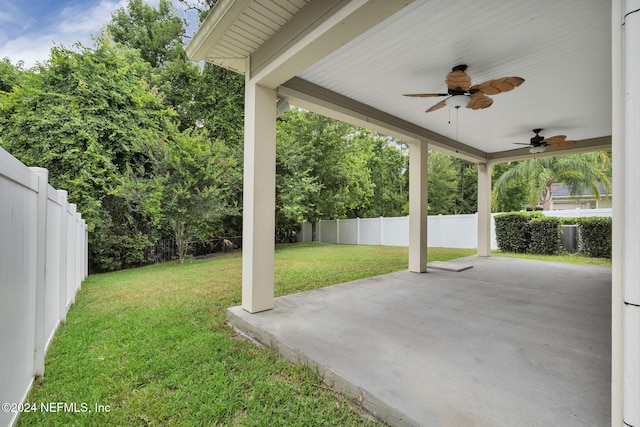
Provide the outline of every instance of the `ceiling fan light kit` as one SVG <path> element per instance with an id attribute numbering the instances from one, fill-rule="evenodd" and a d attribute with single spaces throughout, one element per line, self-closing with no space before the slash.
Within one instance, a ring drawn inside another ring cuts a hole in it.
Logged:
<path id="1" fill-rule="evenodd" d="M 546 147 L 542 145 L 538 146 L 534 146 L 529 148 L 529 152 L 533 154 L 536 154 L 544 152 L 546 149 Z"/>
<path id="2" fill-rule="evenodd" d="M 454 108 L 457 109 L 461 107 L 466 107 L 469 103 L 471 99 L 472 98 L 468 95 L 455 95 L 450 97 L 445 100 L 445 102 L 446 106 L 452 109 Z"/>

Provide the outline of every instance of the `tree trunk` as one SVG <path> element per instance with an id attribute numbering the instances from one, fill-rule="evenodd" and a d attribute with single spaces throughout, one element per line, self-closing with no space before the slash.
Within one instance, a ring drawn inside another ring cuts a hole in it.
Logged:
<path id="1" fill-rule="evenodd" d="M 180 264 L 184 263 L 188 246 L 188 227 L 183 221 L 176 220 L 173 227 L 174 231 L 176 244 L 177 248 L 178 260 Z"/>
<path id="2" fill-rule="evenodd" d="M 551 197 L 552 195 L 551 187 L 550 186 L 546 188 L 545 188 L 543 192 L 543 211 L 547 211 L 550 210 Z"/>

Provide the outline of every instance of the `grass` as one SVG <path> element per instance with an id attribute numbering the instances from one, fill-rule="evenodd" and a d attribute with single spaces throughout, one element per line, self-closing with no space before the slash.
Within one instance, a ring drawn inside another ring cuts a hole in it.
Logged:
<path id="1" fill-rule="evenodd" d="M 225 308 L 241 304 L 241 260 L 239 252 L 210 259 L 188 261 L 183 265 L 168 263 L 110 273 L 89 276 L 48 350 L 45 377 L 36 381 L 26 402 L 38 405 L 57 401 L 76 406 L 76 411 L 61 409 L 57 412 L 36 411 L 21 414 L 19 426 L 143 426 L 288 425 L 375 425 L 348 401 L 332 392 L 309 367 L 294 365 L 280 358 L 274 349 L 257 347 L 236 335 L 225 323 Z M 275 294 L 282 295 L 405 269 L 407 264 L 408 248 L 375 246 L 348 246 L 313 243 L 277 246 L 275 273 Z M 444 260 L 475 254 L 475 250 L 429 249 L 429 261 Z"/>
<path id="2" fill-rule="evenodd" d="M 555 256 L 547 255 L 527 254 L 505 253 L 498 250 L 492 252 L 492 256 L 499 256 L 517 258 L 548 261 L 555 262 L 561 262 L 578 264 L 611 266 L 612 264 L 611 259 L 597 258 L 593 258 L 575 253 L 562 253 Z"/>

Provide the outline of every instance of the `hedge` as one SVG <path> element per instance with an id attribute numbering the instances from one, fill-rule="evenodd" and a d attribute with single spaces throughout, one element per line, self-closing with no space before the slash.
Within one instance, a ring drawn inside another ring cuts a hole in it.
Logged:
<path id="1" fill-rule="evenodd" d="M 611 258 L 612 238 L 612 218 L 608 217 L 587 217 L 585 218 L 579 218 L 577 222 L 578 226 L 579 251 L 590 257 L 603 258 Z"/>
<path id="2" fill-rule="evenodd" d="M 560 236 L 562 232 L 561 222 L 559 218 L 547 217 L 540 218 L 534 218 L 529 221 L 530 234 L 529 253 L 548 255 L 558 255 L 561 249 L 561 240 Z"/>
<path id="3" fill-rule="evenodd" d="M 494 216 L 497 245 L 502 252 L 526 253 L 529 249 L 531 236 L 529 223 L 532 218 L 539 218 L 542 214 L 538 212 L 525 213 L 521 212 L 515 213 L 507 213 Z"/>
<path id="4" fill-rule="evenodd" d="M 521 213 L 523 212 L 500 214 L 494 217 L 497 244 L 499 249 L 504 252 L 548 254 L 558 254 L 561 249 L 560 238 L 562 231 L 562 225 L 578 224 L 578 250 L 587 256 L 601 258 L 611 258 L 612 230 L 611 232 L 612 219 L 607 217 L 560 218 L 546 217 L 541 212 Z"/>

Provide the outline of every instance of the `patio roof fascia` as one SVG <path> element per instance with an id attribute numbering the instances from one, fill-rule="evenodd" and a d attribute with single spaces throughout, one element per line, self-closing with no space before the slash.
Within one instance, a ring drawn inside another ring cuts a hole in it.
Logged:
<path id="1" fill-rule="evenodd" d="M 323 115 L 390 136 L 409 143 L 427 142 L 441 151 L 474 163 L 485 163 L 487 159 L 487 153 L 454 140 L 350 98 L 299 78 L 295 77 L 277 88 L 278 96 L 284 98 L 291 104 Z"/>

